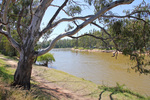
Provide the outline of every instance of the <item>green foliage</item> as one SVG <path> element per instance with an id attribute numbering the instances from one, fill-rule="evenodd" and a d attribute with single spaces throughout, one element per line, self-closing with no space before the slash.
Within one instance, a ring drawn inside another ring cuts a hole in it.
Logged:
<path id="1" fill-rule="evenodd" d="M 76 5 L 69 5 L 71 6 L 67 7 L 67 11 L 68 15 L 75 16 L 73 15 L 80 14 L 82 10 L 80 6 Z"/>
<path id="2" fill-rule="evenodd" d="M 54 48 L 71 48 L 75 46 L 76 41 L 71 39 L 64 39 L 60 40 L 56 43 Z M 41 48 L 45 48 L 49 46 L 49 44 L 51 41 L 50 39 L 49 41 L 39 42 L 36 47 L 35 49 L 37 50 Z"/>
<path id="3" fill-rule="evenodd" d="M 52 54 L 48 53 L 43 55 L 38 57 L 37 61 L 51 61 L 49 62 L 55 61 L 55 60 Z"/>
<path id="4" fill-rule="evenodd" d="M 112 26 L 113 33 L 117 35 L 119 35 L 121 32 L 123 24 L 123 21 L 119 20 L 119 21 L 114 22 Z"/>
<path id="5" fill-rule="evenodd" d="M 64 39 L 60 40 L 55 44 L 55 48 L 71 48 L 75 47 L 77 48 L 79 47 L 91 49 L 93 48 L 106 49 L 112 49 L 113 44 L 112 44 L 111 40 L 107 40 L 106 43 L 107 41 L 107 47 L 106 44 L 99 39 L 96 39 L 92 37 L 88 36 L 83 36 L 85 37 L 82 37 L 78 39 Z M 98 37 L 102 37 L 107 38 L 108 36 L 102 32 L 96 30 L 92 30 L 90 31 L 86 34 L 90 34 L 94 35 Z M 42 48 L 46 48 L 48 46 L 50 41 L 46 41 L 48 42 L 43 42 L 38 44 L 38 46 Z"/>
<path id="6" fill-rule="evenodd" d="M 5 36 L 4 38 L 1 34 L 0 37 L 1 38 L 0 41 L 0 52 L 5 55 L 10 56 L 17 56 L 17 50 L 16 52 L 15 48 L 13 48 L 9 42 Z"/>
<path id="7" fill-rule="evenodd" d="M 96 12 L 105 7 L 109 5 L 113 0 L 83 0 L 90 5 L 93 5 L 95 9 L 95 13 Z"/>
<path id="8" fill-rule="evenodd" d="M 44 63 L 43 65 L 48 66 L 48 62 L 52 62 L 51 63 L 55 61 L 55 59 L 51 53 L 47 53 L 43 55 L 38 57 L 37 60 L 38 61 Z"/>
<path id="9" fill-rule="evenodd" d="M 60 40 L 56 43 L 55 48 L 71 48 L 75 46 L 75 40 L 67 39 L 62 39 L 64 40 Z"/>
<path id="10" fill-rule="evenodd" d="M 19 14 L 20 10 L 18 7 L 13 7 L 13 13 L 15 14 Z"/>
<path id="11" fill-rule="evenodd" d="M 101 40 L 100 39 L 96 39 L 93 37 L 89 36 L 85 36 L 83 37 L 82 37 L 77 40 L 75 41 L 77 41 L 76 46 L 77 48 L 77 46 L 80 47 L 92 49 L 92 48 L 105 49 L 111 49 L 112 47 L 112 45 L 111 40 L 106 40 L 105 43 Z M 108 36 L 102 32 L 97 30 L 92 30 L 87 33 L 84 34 L 90 34 L 95 36 L 98 37 L 108 38 Z"/>
<path id="12" fill-rule="evenodd" d="M 146 22 L 134 20 L 130 20 L 124 19 L 126 20 L 120 20 L 112 24 L 112 27 L 111 25 L 110 29 L 113 35 L 114 39 L 115 43 L 116 41 L 117 47 L 116 47 L 120 52 L 121 50 L 124 55 L 129 55 L 131 59 L 132 60 L 137 62 L 137 65 L 131 68 L 135 69 L 136 72 L 138 72 L 146 74 L 150 73 L 150 71 L 148 67 L 150 66 L 149 63 L 149 52 L 148 48 L 150 47 L 150 42 L 149 44 L 150 38 L 150 28 L 148 24 L 147 25 L 148 21 Z M 145 55 L 147 55 L 147 57 L 145 60 Z"/>

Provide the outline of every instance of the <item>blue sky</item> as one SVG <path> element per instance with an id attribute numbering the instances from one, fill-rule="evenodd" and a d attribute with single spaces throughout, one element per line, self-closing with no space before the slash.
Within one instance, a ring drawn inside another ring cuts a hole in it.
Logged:
<path id="1" fill-rule="evenodd" d="M 131 9 L 135 6 L 142 2 L 144 0 L 134 0 L 134 2 L 132 4 L 128 5 L 121 5 L 116 7 L 112 9 L 112 11 L 119 14 L 120 15 L 122 15 L 123 10 Z M 66 22 L 59 24 L 54 30 L 50 38 L 51 39 L 52 39 L 59 35 L 60 34 L 66 32 L 64 31 L 66 27 L 67 29 L 67 22 Z M 43 19 L 44 20 L 41 22 L 45 24 L 40 26 L 43 27 L 48 23 L 48 22 L 51 17 L 55 12 L 57 9 L 54 7 L 49 7 L 46 12 Z M 98 28 L 94 26 L 90 25 L 87 26 L 80 31 L 79 30 L 78 35 L 82 34 L 89 31 L 93 29 L 97 29 L 98 31 Z M 84 15 L 82 16 L 93 14 L 93 10 L 92 6 L 89 10 L 88 8 L 84 9 L 84 10 L 80 16 Z M 57 18 L 67 18 L 67 15 L 63 12 L 62 12 L 58 15 L 59 17 Z M 60 4 L 65 0 L 61 0 L 61 3 L 60 0 L 53 0 L 56 1 L 52 3 L 55 4 L 61 5 Z M 150 0 L 145 0 L 145 1 L 150 3 Z"/>
<path id="2" fill-rule="evenodd" d="M 128 5 L 121 5 L 114 8 L 111 10 L 115 13 L 118 13 L 120 15 L 124 14 L 121 12 L 124 10 L 131 9 L 135 6 L 142 2 L 143 0 L 134 0 L 134 2 L 132 4 Z M 46 12 L 42 21 L 41 27 L 42 29 L 45 25 L 46 26 L 50 19 L 56 11 L 58 9 L 54 7 L 49 7 Z M 51 36 L 50 35 L 50 39 L 52 39 L 59 35 L 60 34 L 65 32 L 64 30 L 66 29 L 68 24 L 67 22 L 62 22 L 64 23 L 59 24 L 54 30 Z M 94 26 L 90 25 L 87 26 L 80 31 L 79 30 L 78 35 L 83 34 L 86 32 L 88 32 L 93 29 L 97 29 L 98 31 L 98 28 Z M 80 16 L 84 16 L 88 15 L 93 14 L 93 9 L 92 7 L 88 8 L 86 7 Z M 59 20 L 61 18 L 68 18 L 68 16 L 63 12 L 61 12 L 58 16 Z M 54 0 L 53 4 L 57 5 L 61 5 L 64 1 L 65 0 Z M 150 3 L 150 0 L 145 0 L 146 2 Z M 80 2 L 84 0 L 78 0 Z M 1 3 L 1 0 L 0 1 Z"/>

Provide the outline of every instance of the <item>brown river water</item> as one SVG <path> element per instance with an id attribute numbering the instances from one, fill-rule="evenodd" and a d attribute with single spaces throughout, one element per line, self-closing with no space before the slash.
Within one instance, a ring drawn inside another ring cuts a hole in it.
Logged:
<path id="1" fill-rule="evenodd" d="M 55 59 L 56 61 L 51 64 L 49 64 L 49 67 L 66 72 L 73 75 L 93 82 L 100 85 L 112 86 L 116 86 L 116 83 L 119 83 L 121 85 L 125 84 L 126 87 L 134 91 L 144 95 L 146 96 L 150 96 L 150 75 L 140 75 L 139 73 L 135 73 L 135 71 L 131 69 L 130 68 L 135 65 L 128 59 L 130 58 L 120 54 L 118 55 L 117 59 L 114 57 L 112 57 L 112 53 L 96 52 L 91 52 L 81 51 L 83 52 L 72 51 L 69 49 L 54 49 L 49 52 L 53 54 L 54 54 Z"/>

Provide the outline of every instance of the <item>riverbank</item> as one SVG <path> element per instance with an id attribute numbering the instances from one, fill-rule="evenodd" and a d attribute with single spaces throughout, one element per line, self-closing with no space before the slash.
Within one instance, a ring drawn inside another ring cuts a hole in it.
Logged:
<path id="1" fill-rule="evenodd" d="M 115 50 L 106 50 L 94 49 L 86 49 L 80 48 L 82 49 L 78 48 L 80 49 L 71 48 L 71 50 L 76 51 L 80 51 L 93 52 L 102 52 L 111 53 L 115 53 L 117 51 Z M 123 52 L 119 52 L 117 53 L 121 53 Z"/>
<path id="2" fill-rule="evenodd" d="M 9 58 L 2 55 L 0 55 L 0 92 L 0 100 L 8 99 L 19 100 L 23 99 L 26 100 L 35 100 L 33 99 L 40 100 L 66 100 L 109 100 L 113 98 L 114 99 L 123 100 L 144 100 L 148 99 L 136 93 L 129 91 L 131 90 L 126 89 L 121 85 L 117 84 L 117 86 L 115 87 L 110 88 L 105 86 L 99 86 L 95 84 L 94 83 L 83 79 L 84 78 L 79 78 L 64 72 L 49 68 L 41 66 L 33 65 L 32 78 L 31 83 L 31 91 L 27 91 L 10 87 L 9 88 L 9 84 L 13 81 L 13 75 L 15 71 L 17 65 L 17 61 L 10 59 Z"/>

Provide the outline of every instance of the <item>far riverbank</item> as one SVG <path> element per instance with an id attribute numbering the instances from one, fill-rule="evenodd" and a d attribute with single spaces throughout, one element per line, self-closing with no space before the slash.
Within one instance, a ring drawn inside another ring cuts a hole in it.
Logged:
<path id="1" fill-rule="evenodd" d="M 115 53 L 116 51 L 117 50 L 106 50 L 94 49 L 79 49 L 71 48 L 71 50 L 76 51 L 81 51 L 94 52 L 102 52 L 111 53 Z M 123 52 L 119 52 L 118 50 L 118 53 L 122 53 Z"/>

